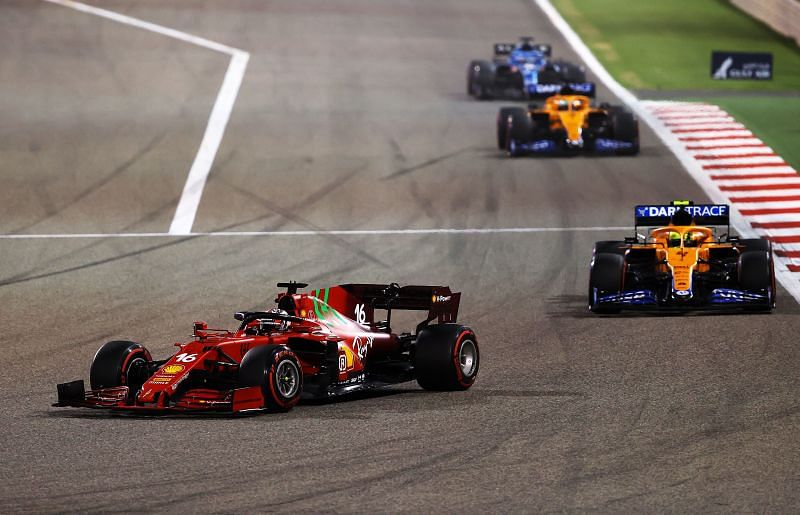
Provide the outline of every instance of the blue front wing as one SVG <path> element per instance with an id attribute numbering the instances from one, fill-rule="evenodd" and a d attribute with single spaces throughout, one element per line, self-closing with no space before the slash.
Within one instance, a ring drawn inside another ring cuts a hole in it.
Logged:
<path id="1" fill-rule="evenodd" d="M 527 154 L 555 154 L 563 151 L 563 148 L 555 140 L 549 139 L 544 139 L 527 142 L 521 142 L 512 139 L 509 142 L 508 150 L 510 155 L 515 156 Z M 612 154 L 621 151 L 632 150 L 634 147 L 634 143 L 626 141 L 600 138 L 594 140 L 594 146 L 591 150 L 597 153 L 604 154 Z"/>
<path id="2" fill-rule="evenodd" d="M 770 300 L 768 293 L 761 294 L 726 288 L 718 288 L 713 290 L 703 303 L 698 303 L 697 299 L 677 300 L 673 302 L 659 303 L 656 294 L 653 290 L 636 290 L 604 295 L 598 295 L 597 291 L 593 292 L 595 299 L 596 305 L 633 309 L 640 308 L 674 307 L 679 308 L 718 307 L 731 307 L 764 306 L 769 304 Z M 688 302 L 692 300 L 696 302 Z"/>

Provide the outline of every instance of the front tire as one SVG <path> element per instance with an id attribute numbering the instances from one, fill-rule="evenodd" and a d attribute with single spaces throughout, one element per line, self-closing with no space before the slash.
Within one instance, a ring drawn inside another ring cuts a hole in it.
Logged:
<path id="1" fill-rule="evenodd" d="M 262 394 L 265 402 L 264 408 L 273 412 L 286 412 L 296 405 L 300 398 L 303 382 L 302 369 L 296 356 L 288 347 L 277 345 L 262 345 L 249 350 L 243 358 L 239 368 L 239 384 L 243 387 L 259 386 L 262 390 Z"/>
<path id="2" fill-rule="evenodd" d="M 137 342 L 127 341 L 111 341 L 106 343 L 98 350 L 93 359 L 90 369 L 90 382 L 92 390 L 122 386 L 129 386 L 129 398 L 134 398 L 149 376 L 152 358 L 148 350 Z"/>
<path id="3" fill-rule="evenodd" d="M 439 324 L 423 328 L 418 335 L 415 347 L 414 362 L 415 372 L 418 384 L 424 389 L 442 391 L 465 390 L 472 386 L 477 376 L 480 358 L 478 343 L 475 333 L 468 327 L 455 324 Z"/>

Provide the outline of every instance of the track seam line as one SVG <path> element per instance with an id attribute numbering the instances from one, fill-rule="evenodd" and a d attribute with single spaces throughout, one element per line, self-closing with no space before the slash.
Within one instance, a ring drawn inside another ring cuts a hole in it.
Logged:
<path id="1" fill-rule="evenodd" d="M 459 234 L 510 234 L 533 233 L 574 232 L 612 231 L 627 231 L 634 230 L 633 226 L 619 226 L 593 227 L 522 227 L 500 228 L 468 228 L 408 229 L 344 230 L 309 230 L 287 231 L 239 231 L 197 232 L 185 234 L 155 233 L 109 233 L 41 234 L 0 234 L 0 239 L 68 239 L 91 238 L 125 238 L 148 237 L 236 237 L 273 236 L 317 236 L 402 235 Z"/>

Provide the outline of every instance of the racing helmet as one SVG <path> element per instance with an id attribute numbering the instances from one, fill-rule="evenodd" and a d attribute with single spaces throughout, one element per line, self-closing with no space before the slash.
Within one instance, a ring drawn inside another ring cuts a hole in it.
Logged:
<path id="1" fill-rule="evenodd" d="M 680 247 L 681 245 L 682 238 L 680 233 L 676 231 L 670 231 L 667 238 L 668 242 L 668 247 L 672 248 L 673 247 Z"/>
<path id="2" fill-rule="evenodd" d="M 289 321 L 285 319 L 277 319 L 265 318 L 260 320 L 260 324 L 262 331 L 269 332 L 285 332 L 289 326 Z M 278 308 L 272 308 L 266 313 L 284 316 L 288 316 L 288 314 L 285 310 Z"/>

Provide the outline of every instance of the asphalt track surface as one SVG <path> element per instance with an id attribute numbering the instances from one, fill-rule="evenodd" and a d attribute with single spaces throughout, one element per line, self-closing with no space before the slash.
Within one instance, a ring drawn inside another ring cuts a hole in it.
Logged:
<path id="1" fill-rule="evenodd" d="M 619 231 L 556 231 L 525 234 L 199 237 L 0 240 L 0 429 L 0 511 L 448 512 L 595 511 L 786 512 L 799 506 L 798 307 L 787 294 L 772 315 L 591 316 L 584 306 L 592 241 L 625 235 Z M 198 231 L 628 226 L 633 204 L 705 196 L 647 129 L 639 158 L 503 159 L 494 147 L 493 120 L 500 102 L 475 102 L 464 95 L 464 71 L 469 59 L 488 55 L 493 42 L 528 34 L 553 43 L 557 56 L 574 57 L 537 9 L 525 1 L 406 0 L 169 2 L 104 1 L 103 7 L 247 50 L 252 57 L 193 227 Z M 7 234 L 166 232 L 229 59 L 221 54 L 58 6 L 26 0 L 0 2 L 0 233 Z M 303 403 L 288 414 L 230 418 L 142 418 L 51 407 L 57 382 L 86 377 L 95 349 L 107 339 L 137 339 L 160 358 L 189 334 L 193 319 L 230 327 L 236 310 L 270 307 L 276 282 L 292 278 L 320 287 L 346 282 L 444 283 L 464 292 L 460 320 L 476 329 L 483 353 L 478 381 L 467 393 L 429 393 L 412 384 L 332 403 Z"/>

